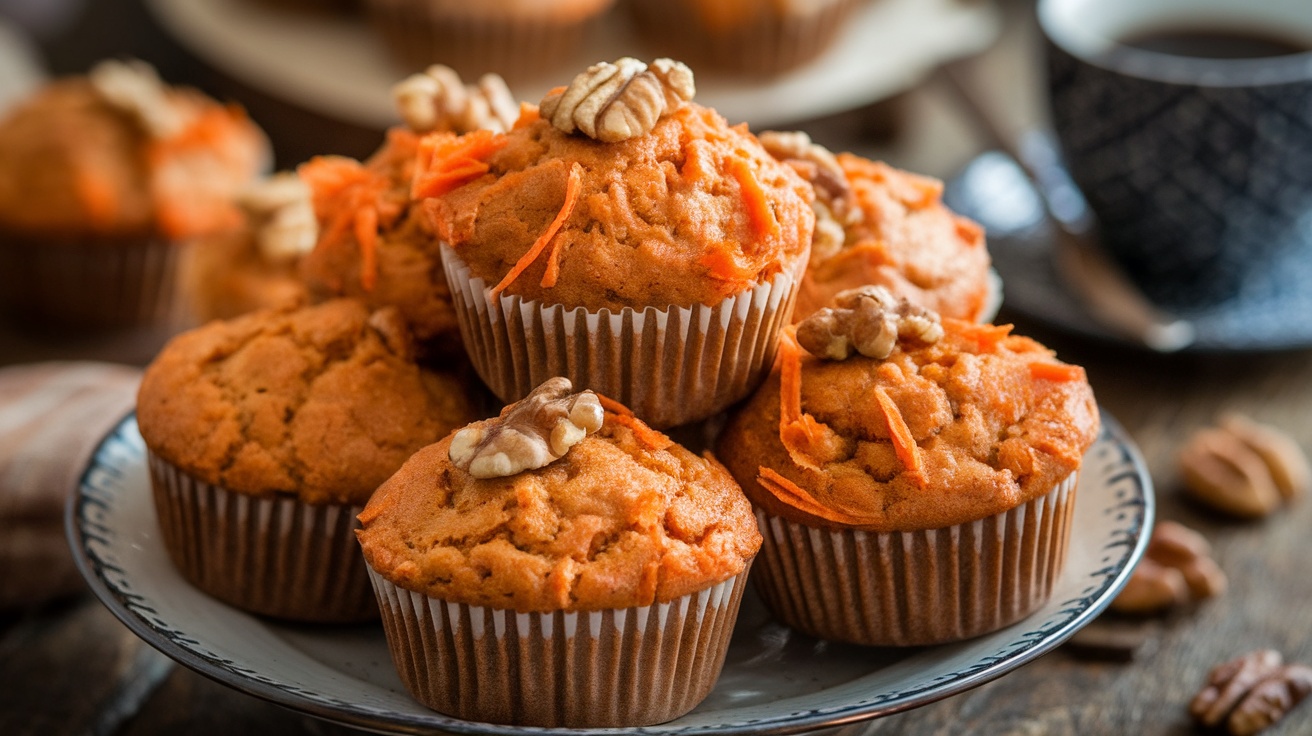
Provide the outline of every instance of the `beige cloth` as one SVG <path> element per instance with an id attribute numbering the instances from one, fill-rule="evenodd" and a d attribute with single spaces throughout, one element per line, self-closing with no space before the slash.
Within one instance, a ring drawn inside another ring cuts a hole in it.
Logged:
<path id="1" fill-rule="evenodd" d="M 140 370 L 108 363 L 68 362 L 28 364 L 0 369 L 0 609 L 35 605 L 82 589 L 64 536 L 63 517 L 65 502 L 77 483 L 95 446 L 134 405 Z"/>

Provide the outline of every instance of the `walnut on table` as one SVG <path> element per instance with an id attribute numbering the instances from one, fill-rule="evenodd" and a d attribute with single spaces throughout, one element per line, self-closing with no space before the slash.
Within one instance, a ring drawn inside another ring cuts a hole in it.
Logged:
<path id="1" fill-rule="evenodd" d="M 1301 497 L 1312 483 L 1312 473 L 1306 456 L 1294 440 L 1279 430 L 1234 413 L 1222 417 L 1217 426 L 1201 429 L 1188 440 L 1179 455 L 1179 464 L 1186 488 L 1192 497 L 1211 508 L 1239 518 L 1259 518 L 1268 515 L 1284 504 Z"/>
<path id="2" fill-rule="evenodd" d="M 1144 557 L 1136 567 L 1125 587 L 1111 604 L 1112 611 L 1142 615 L 1163 613 L 1177 606 L 1218 596 L 1225 591 L 1228 582 L 1224 573 L 1211 556 L 1210 544 L 1201 534 L 1177 522 L 1163 521 L 1156 525 Z"/>
<path id="3" fill-rule="evenodd" d="M 456 466 L 467 471 L 475 478 L 507 477 L 525 471 L 543 467 L 564 456 L 572 446 L 603 426 L 604 412 L 597 395 L 590 391 L 573 393 L 571 381 L 562 377 L 555 377 L 544 382 L 522 400 L 505 408 L 499 417 L 483 428 L 472 426 L 459 430 L 452 439 L 448 455 Z"/>
<path id="4" fill-rule="evenodd" d="M 1259 732 L 1279 721 L 1312 692 L 1312 669 L 1301 665 L 1285 665 L 1281 654 L 1273 650 L 1258 650 L 1213 667 L 1204 686 L 1189 705 L 1190 714 L 1205 727 L 1218 727 L 1224 723 L 1227 732 L 1235 736 L 1248 736 Z"/>

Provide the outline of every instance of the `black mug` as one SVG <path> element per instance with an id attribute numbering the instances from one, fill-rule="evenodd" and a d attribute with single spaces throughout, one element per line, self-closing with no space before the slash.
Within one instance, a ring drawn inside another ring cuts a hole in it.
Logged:
<path id="1" fill-rule="evenodd" d="M 1255 291 L 1291 288 L 1290 269 L 1312 271 L 1312 27 L 1312 0 L 1040 0 L 1037 13 L 1046 41 L 1053 122 L 1070 172 L 1097 215 L 1105 248 L 1154 302 L 1186 312 L 1211 308 Z"/>

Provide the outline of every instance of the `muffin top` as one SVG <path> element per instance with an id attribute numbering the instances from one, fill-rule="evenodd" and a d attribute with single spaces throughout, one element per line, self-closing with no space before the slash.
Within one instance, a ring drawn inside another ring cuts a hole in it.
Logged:
<path id="1" fill-rule="evenodd" d="M 986 317 L 995 297 L 983 230 L 979 225 L 950 211 L 941 202 L 942 182 L 847 153 L 834 156 L 801 133 L 765 132 L 761 137 L 768 151 L 800 172 L 816 189 L 817 226 L 808 269 L 799 292 L 793 321 L 799 321 L 827 304 L 838 292 L 868 284 L 877 285 L 947 317 L 975 321 Z"/>
<path id="2" fill-rule="evenodd" d="M 730 421 L 719 442 L 721 456 L 754 503 L 777 515 L 811 525 L 888 532 L 941 528 L 998 514 L 1044 494 L 1077 469 L 1099 430 L 1098 409 L 1082 368 L 1057 362 L 1050 351 L 1031 339 L 1010 334 L 1010 326 L 979 325 L 938 316 L 894 298 L 879 286 L 841 294 L 837 308 L 824 310 L 798 326 L 796 337 L 785 337 L 778 369 Z M 797 340 L 814 352 L 845 360 L 826 360 L 802 350 Z"/>
<path id="3" fill-rule="evenodd" d="M 0 125 L 0 196 L 0 227 L 35 234 L 75 237 L 88 235 L 135 237 L 156 235 L 175 239 L 207 234 L 234 227 L 240 218 L 231 199 L 267 165 L 270 151 L 262 132 L 237 108 L 218 104 L 192 89 L 164 87 L 149 67 L 139 62 L 103 62 L 88 76 L 55 81 L 16 107 Z"/>
<path id="4" fill-rule="evenodd" d="M 439 234 L 494 292 L 518 295 L 526 300 L 589 310 L 711 305 L 803 264 L 809 252 L 814 216 L 810 208 L 812 189 L 788 167 L 772 159 L 744 126 L 731 126 L 715 111 L 693 104 L 691 72 L 678 63 L 659 59 L 650 66 L 632 59 L 595 65 L 544 99 L 541 115 L 529 107 L 509 133 L 433 137 L 416 181 L 417 195 L 431 197 L 426 203 Z"/>
<path id="5" fill-rule="evenodd" d="M 587 392 L 571 395 L 567 379 L 553 379 L 496 419 L 480 422 L 419 451 L 378 491 L 360 516 L 364 528 L 358 532 L 366 559 L 375 571 L 398 586 L 443 600 L 519 611 L 590 610 L 644 606 L 697 592 L 741 573 L 762 543 L 747 501 L 729 473 L 711 457 L 696 456 L 638 420 L 624 408 Z M 536 441 L 537 462 L 518 462 L 536 451 L 519 443 L 526 437 Z M 497 442 L 509 448 L 506 465 L 498 467 Z M 568 419 L 572 431 L 557 429 Z"/>
<path id="6" fill-rule="evenodd" d="M 476 417 L 467 389 L 457 378 L 420 369 L 412 360 L 408 334 L 393 310 L 374 312 L 353 300 L 338 300 L 307 308 L 257 312 L 226 322 L 214 322 L 172 339 L 146 371 L 138 397 L 138 422 L 147 446 L 158 456 L 196 478 L 241 493 L 265 498 L 284 492 L 311 504 L 336 503 L 359 505 L 415 451 Z"/>

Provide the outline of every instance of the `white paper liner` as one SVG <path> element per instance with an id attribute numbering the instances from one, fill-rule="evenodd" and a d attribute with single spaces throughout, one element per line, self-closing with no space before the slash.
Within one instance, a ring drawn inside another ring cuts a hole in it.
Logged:
<path id="1" fill-rule="evenodd" d="M 772 279 L 710 307 L 702 305 L 656 309 L 589 312 L 585 309 L 542 304 L 503 293 L 493 300 L 483 279 L 474 277 L 464 262 L 447 244 L 441 245 L 441 255 L 466 348 L 480 377 L 504 403 L 520 400 L 546 379 L 560 375 L 569 378 L 577 389 L 590 388 L 630 407 L 636 415 L 654 427 L 669 427 L 707 418 L 748 395 L 762 380 L 776 353 L 778 332 L 790 320 L 803 261 L 795 274 L 783 270 Z"/>
<path id="2" fill-rule="evenodd" d="M 1066 560 L 1078 475 L 1073 473 L 1047 494 L 1008 511 L 976 521 L 939 529 L 888 533 L 816 528 L 774 516 L 757 507 L 756 514 L 764 539 L 755 580 L 759 592 L 775 616 L 792 627 L 816 637 L 866 645 L 899 646 L 935 644 L 978 636 L 1013 624 L 1036 610 L 1048 599 Z"/>
<path id="3" fill-rule="evenodd" d="M 81 328 L 120 328 L 171 324 L 176 304 L 176 275 L 181 252 L 191 244 L 152 238 L 121 240 L 89 238 L 85 240 L 47 240 L 9 235 L 0 238 L 0 301 L 11 314 L 42 323 Z"/>
<path id="4" fill-rule="evenodd" d="M 370 621 L 378 615 L 355 533 L 361 507 L 341 504 L 311 505 L 290 497 L 256 498 L 197 480 L 148 451 L 149 468 L 163 540 L 173 562 L 188 581 L 206 593 L 249 612 L 296 621 L 327 623 Z"/>
<path id="5" fill-rule="evenodd" d="M 708 695 L 720 673 L 743 594 L 748 571 L 702 591 L 662 603 L 636 608 L 581 612 L 523 613 L 444 601 L 398 587 L 369 568 L 393 659 L 403 683 L 416 699 L 434 710 L 466 720 L 541 727 L 614 727 L 648 725 L 672 720 L 692 709 Z"/>

